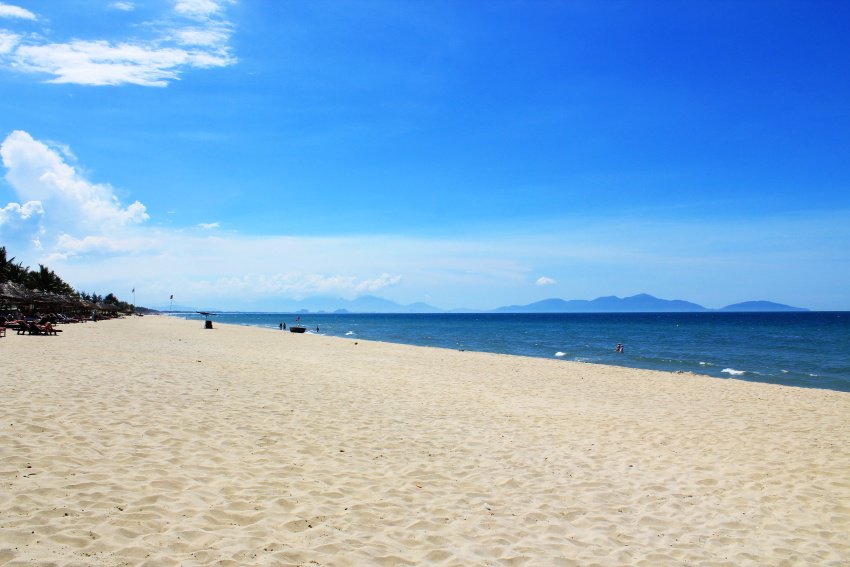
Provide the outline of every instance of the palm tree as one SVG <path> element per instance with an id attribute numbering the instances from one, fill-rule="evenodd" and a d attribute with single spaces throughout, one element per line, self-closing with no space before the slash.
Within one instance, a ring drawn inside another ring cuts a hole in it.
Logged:
<path id="1" fill-rule="evenodd" d="M 51 292 L 59 294 L 64 294 L 72 292 L 72 288 L 51 270 L 42 264 L 39 264 L 39 271 L 34 271 L 29 273 L 28 282 L 28 286 L 32 289 L 39 289 L 46 292 Z"/>
<path id="2" fill-rule="evenodd" d="M 14 257 L 10 259 L 8 258 L 7 253 L 5 246 L 1 246 L 0 249 L 0 282 L 9 281 L 10 272 L 14 261 Z"/>
<path id="3" fill-rule="evenodd" d="M 74 298 L 81 299 L 95 303 L 105 303 L 115 306 L 119 311 L 132 312 L 133 306 L 120 300 L 112 293 L 102 297 L 96 293 L 77 292 L 52 270 L 43 264 L 39 264 L 39 269 L 35 272 L 24 266 L 19 262 L 15 262 L 15 257 L 9 258 L 5 245 L 0 247 L 0 283 L 9 282 L 20 284 L 29 289 L 35 289 L 59 295 L 66 295 Z"/>
<path id="4" fill-rule="evenodd" d="M 9 258 L 5 246 L 0 247 L 0 282 L 7 281 L 16 283 L 25 284 L 28 276 L 28 268 L 24 267 L 20 262 L 16 263 L 15 257 Z"/>

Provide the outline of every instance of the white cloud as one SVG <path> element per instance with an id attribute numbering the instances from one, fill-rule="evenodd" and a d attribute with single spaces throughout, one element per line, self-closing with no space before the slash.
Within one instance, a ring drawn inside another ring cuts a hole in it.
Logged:
<path id="1" fill-rule="evenodd" d="M 361 282 L 354 287 L 354 289 L 358 294 L 369 293 L 374 293 L 386 288 L 396 285 L 401 282 L 402 278 L 400 275 L 392 275 L 385 273 L 378 278 Z"/>
<path id="2" fill-rule="evenodd" d="M 10 33 L 0 29 L 0 55 L 12 52 L 20 41 L 20 36 L 16 34 Z"/>
<path id="3" fill-rule="evenodd" d="M 197 226 L 205 230 L 209 230 L 213 229 L 218 228 L 220 227 L 220 223 L 216 222 L 211 222 L 213 223 L 199 223 Z"/>
<path id="4" fill-rule="evenodd" d="M 71 257 L 88 254 L 136 254 L 158 250 L 161 241 L 155 238 L 145 237 L 128 237 L 122 238 L 103 235 L 91 235 L 80 238 L 76 238 L 67 234 L 60 234 L 48 259 L 52 261 L 59 260 L 65 260 Z"/>
<path id="5" fill-rule="evenodd" d="M 544 276 L 542 276 L 536 280 L 535 284 L 538 286 L 547 286 L 556 284 L 558 282 L 552 278 Z"/>
<path id="6" fill-rule="evenodd" d="M 108 40 L 100 38 L 75 40 L 60 43 L 45 41 L 43 37 L 35 35 L 24 37 L 7 30 L 0 30 L 0 62 L 20 72 L 49 75 L 49 83 L 67 83 L 96 86 L 112 86 L 128 84 L 152 87 L 165 87 L 188 69 L 203 69 L 233 65 L 237 60 L 232 54 L 229 42 L 232 32 L 232 24 L 223 18 L 224 6 L 230 2 L 205 1 L 177 2 L 172 16 L 134 29 L 154 30 L 153 38 L 145 39 Z M 110 7 L 127 11 L 135 7 L 130 2 L 114 2 Z"/>
<path id="7" fill-rule="evenodd" d="M 177 68 L 188 63 L 189 53 L 178 49 L 153 49 L 145 46 L 126 44 L 112 45 L 105 41 L 75 41 L 70 43 L 19 47 L 15 53 L 18 70 L 54 75 L 50 83 L 70 83 L 90 85 L 109 85 L 132 84 L 144 86 L 166 86 L 169 80 L 178 78 Z"/>
<path id="8" fill-rule="evenodd" d="M 121 243 L 105 236 L 87 236 L 83 238 L 76 238 L 66 234 L 61 234 L 57 240 L 56 249 L 57 255 L 62 255 L 67 258 L 68 256 L 93 251 L 115 251 L 128 250 Z"/>
<path id="9" fill-rule="evenodd" d="M 20 7 L 3 3 L 0 3 L 0 18 L 12 18 L 30 20 L 36 20 L 37 18 L 34 13 L 30 12 L 30 11 Z"/>
<path id="10" fill-rule="evenodd" d="M 283 296 L 299 300 L 307 297 L 319 295 L 330 295 L 350 298 L 379 291 L 397 284 L 401 281 L 401 276 L 384 274 L 374 279 L 360 279 L 355 276 L 345 275 L 330 275 L 315 273 L 290 272 L 282 274 L 258 274 L 243 276 L 226 276 L 211 280 L 196 280 L 193 285 L 196 293 L 226 298 L 252 296 Z"/>
<path id="11" fill-rule="evenodd" d="M 211 27 L 203 28 L 192 27 L 175 30 L 174 39 L 181 45 L 208 46 L 213 46 L 220 45 L 226 42 L 230 35 L 230 31 L 225 28 L 215 28 Z"/>
<path id="12" fill-rule="evenodd" d="M 56 83 L 69 83 L 89 85 L 110 85 L 133 84 L 143 86 L 165 87 L 170 80 L 178 79 L 180 70 L 186 67 L 205 68 L 229 65 L 233 60 L 226 51 L 187 50 L 175 48 L 160 48 L 146 45 L 130 44 L 111 44 L 105 41 L 76 41 L 66 44 L 53 44 L 37 46 L 21 46 L 15 51 L 16 65 L 19 70 L 49 74 L 55 77 L 47 82 Z"/>
<path id="13" fill-rule="evenodd" d="M 234 0 L 177 0 L 175 7 L 175 11 L 186 16 L 201 19 L 209 18 L 222 12 L 226 4 L 232 4 Z"/>
<path id="14" fill-rule="evenodd" d="M 37 201 L 29 201 L 22 205 L 13 202 L 0 209 L 0 227 L 13 219 L 27 220 L 36 215 L 43 215 L 44 211 L 41 202 Z"/>
<path id="15" fill-rule="evenodd" d="M 109 5 L 112 8 L 117 10 L 129 12 L 135 10 L 135 6 L 132 2 L 122 1 L 117 1 L 119 2 L 114 2 Z"/>
<path id="16" fill-rule="evenodd" d="M 13 131 L 0 145 L 0 156 L 6 169 L 6 180 L 21 200 L 26 202 L 22 207 L 12 203 L 4 207 L 4 211 L 16 213 L 23 218 L 37 213 L 43 216 L 54 233 L 68 233 L 75 232 L 100 233 L 124 226 L 143 222 L 149 218 L 144 206 L 137 201 L 126 207 L 121 206 L 111 186 L 90 182 L 64 160 L 61 150 L 54 149 L 23 131 Z"/>

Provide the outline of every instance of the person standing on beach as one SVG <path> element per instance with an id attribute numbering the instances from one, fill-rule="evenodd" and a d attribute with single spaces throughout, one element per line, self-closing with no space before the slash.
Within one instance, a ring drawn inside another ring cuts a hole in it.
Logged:
<path id="1" fill-rule="evenodd" d="M 279 327 L 282 332 L 283 328 L 283 323 L 281 323 L 283 322 L 279 323 Z"/>

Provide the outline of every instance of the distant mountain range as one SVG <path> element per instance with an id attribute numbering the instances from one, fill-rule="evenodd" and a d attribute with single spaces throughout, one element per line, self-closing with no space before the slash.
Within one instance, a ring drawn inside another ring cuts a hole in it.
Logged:
<path id="1" fill-rule="evenodd" d="M 252 310 L 261 311 L 315 313 L 523 313 L 631 313 L 648 312 L 669 313 L 702 312 L 800 312 L 809 310 L 767 301 L 751 301 L 729 305 L 719 309 L 710 309 L 689 301 L 660 299 L 648 294 L 640 294 L 629 297 L 604 296 L 591 300 L 567 300 L 556 298 L 547 299 L 526 305 L 514 305 L 501 307 L 488 311 L 464 309 L 443 310 L 422 302 L 404 305 L 385 299 L 369 295 L 350 300 L 328 297 L 317 297 L 290 304 L 271 305 L 267 304 Z M 181 306 L 180 311 L 192 311 Z M 202 309 L 208 311 L 222 311 L 214 309 Z"/>
<path id="2" fill-rule="evenodd" d="M 630 297 L 622 298 L 614 296 L 606 296 L 591 300 L 566 300 L 554 298 L 540 301 L 527 305 L 516 305 L 497 308 L 494 312 L 501 313 L 594 313 L 627 312 L 692 312 L 709 311 L 706 308 L 697 304 L 681 300 L 667 300 L 656 298 L 647 294 L 641 294 Z"/>
<path id="3" fill-rule="evenodd" d="M 772 312 L 807 311 L 807 309 L 799 308 L 767 301 L 752 301 L 734 304 L 715 310 L 704 307 L 698 304 L 682 300 L 670 300 L 662 299 L 646 294 L 639 294 L 634 296 L 621 298 L 614 296 L 606 296 L 591 300 L 579 300 L 547 299 L 527 305 L 518 305 L 502 307 L 492 311 L 498 313 L 609 313 L 654 312 L 674 313 L 683 312 L 708 312 L 712 311 L 733 312 Z"/>

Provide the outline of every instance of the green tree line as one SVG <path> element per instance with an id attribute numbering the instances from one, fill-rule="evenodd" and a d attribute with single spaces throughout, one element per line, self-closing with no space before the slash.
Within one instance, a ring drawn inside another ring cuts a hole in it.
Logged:
<path id="1" fill-rule="evenodd" d="M 118 310 L 124 312 L 130 312 L 134 310 L 133 305 L 118 299 L 113 293 L 109 293 L 104 296 L 96 293 L 90 293 L 76 290 L 53 271 L 43 264 L 39 264 L 38 269 L 33 270 L 19 262 L 13 257 L 9 258 L 6 246 L 0 246 L 0 283 L 11 282 L 22 285 L 28 289 L 47 292 L 79 298 L 94 303 L 113 306 Z"/>

